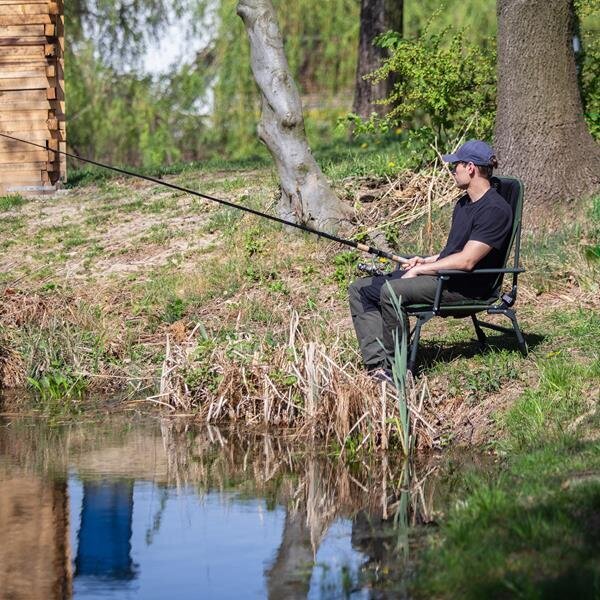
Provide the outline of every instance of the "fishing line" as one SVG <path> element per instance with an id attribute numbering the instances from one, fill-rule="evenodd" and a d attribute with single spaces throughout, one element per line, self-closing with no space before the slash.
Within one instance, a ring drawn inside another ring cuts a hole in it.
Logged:
<path id="1" fill-rule="evenodd" d="M 138 178 L 182 192 L 209 200 L 231 208 L 237 209 L 275 222 L 307 232 L 356 249 L 366 253 L 393 261 L 397 263 L 403 263 L 408 262 L 406 258 L 379 249 L 359 242 L 339 237 L 332 234 L 290 221 L 223 199 L 212 196 L 152 177 L 100 162 L 61 150 L 56 150 L 44 145 L 25 140 L 0 132 L 0 136 L 14 141 L 33 146 L 59 154 L 112 171 L 129 176 Z"/>

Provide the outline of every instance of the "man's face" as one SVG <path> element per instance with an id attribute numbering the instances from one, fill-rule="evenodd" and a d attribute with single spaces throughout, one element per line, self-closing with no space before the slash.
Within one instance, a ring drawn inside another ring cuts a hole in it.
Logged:
<path id="1" fill-rule="evenodd" d="M 471 173 L 474 167 L 473 163 L 468 163 L 463 161 L 459 161 L 452 164 L 451 168 L 451 172 L 453 176 L 457 186 L 460 189 L 465 189 L 468 187 L 471 180 Z"/>

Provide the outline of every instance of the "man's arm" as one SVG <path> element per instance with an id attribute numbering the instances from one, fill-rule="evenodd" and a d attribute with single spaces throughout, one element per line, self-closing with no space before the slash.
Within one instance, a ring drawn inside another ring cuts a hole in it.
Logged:
<path id="1" fill-rule="evenodd" d="M 419 275 L 435 275 L 438 270 L 449 269 L 456 269 L 470 271 L 491 251 L 492 247 L 482 242 L 470 240 L 461 251 L 438 260 L 437 257 L 429 257 L 422 262 L 410 267 L 402 277 L 407 278 L 415 277 Z M 430 258 L 435 260 L 429 261 Z"/>

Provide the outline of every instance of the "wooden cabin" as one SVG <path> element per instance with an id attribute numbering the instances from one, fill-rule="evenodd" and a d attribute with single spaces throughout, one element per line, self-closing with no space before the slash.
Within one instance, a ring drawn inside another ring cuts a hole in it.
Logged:
<path id="1" fill-rule="evenodd" d="M 66 179 L 66 156 L 53 153 L 51 149 L 66 151 L 66 143 L 64 77 L 64 0 L 0 0 L 0 132 L 38 144 L 41 148 L 6 139 L 0 136 L 0 194 L 13 193 L 41 193 L 57 189 Z"/>

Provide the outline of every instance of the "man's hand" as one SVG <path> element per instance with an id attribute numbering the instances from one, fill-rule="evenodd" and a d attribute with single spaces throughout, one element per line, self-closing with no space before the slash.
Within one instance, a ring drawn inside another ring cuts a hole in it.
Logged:
<path id="1" fill-rule="evenodd" d="M 491 251 L 492 247 L 482 242 L 473 240 L 469 240 L 462 251 L 445 257 L 439 260 L 437 256 L 422 259 L 416 264 L 402 275 L 402 278 L 411 278 L 420 275 L 435 275 L 439 269 L 458 269 L 468 271 L 473 270 L 480 261 Z"/>
<path id="2" fill-rule="evenodd" d="M 400 277 L 405 279 L 417 277 L 420 273 L 420 269 L 418 264 L 407 270 L 406 269 L 405 273 Z M 421 264 L 425 264 L 423 263 L 418 263 Z"/>
<path id="3" fill-rule="evenodd" d="M 423 264 L 426 260 L 422 257 L 418 256 L 414 256 L 406 261 L 407 262 L 402 263 L 402 267 L 407 270 L 411 269 L 417 265 L 418 264 Z"/>

